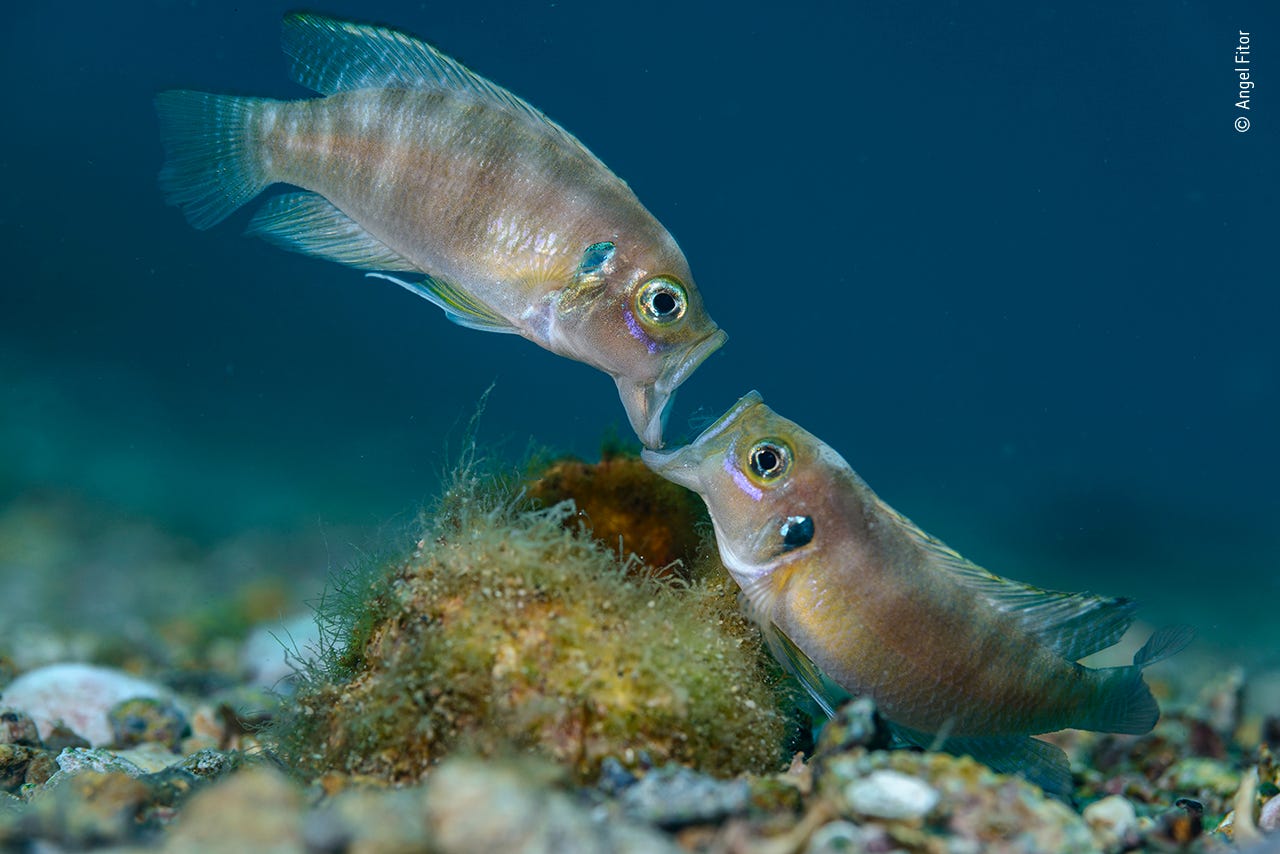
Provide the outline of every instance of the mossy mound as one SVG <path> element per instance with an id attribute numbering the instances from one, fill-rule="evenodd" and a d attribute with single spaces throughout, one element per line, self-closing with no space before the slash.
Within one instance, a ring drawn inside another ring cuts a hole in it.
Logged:
<path id="1" fill-rule="evenodd" d="M 581 780 L 594 779 L 604 758 L 613 756 L 627 763 L 676 761 L 720 776 L 776 769 L 782 760 L 784 695 L 759 650 L 758 632 L 741 617 L 724 588 L 728 578 L 691 584 L 630 571 L 636 565 L 571 521 L 577 512 L 571 501 L 536 510 L 516 488 L 463 473 L 456 481 L 410 557 L 331 590 L 318 614 L 335 641 L 297 697 L 297 715 L 278 733 L 284 756 L 309 774 L 335 772 L 395 783 L 418 780 L 441 758 L 458 748 L 484 755 L 529 751 L 550 757 Z"/>
<path id="2" fill-rule="evenodd" d="M 699 527 L 704 522 L 709 523 L 704 504 L 697 495 L 654 474 L 636 456 L 606 452 L 599 463 L 594 464 L 572 459 L 559 460 L 551 464 L 530 486 L 530 496 L 548 506 L 570 498 L 598 540 L 641 557 L 650 571 L 690 578 L 698 563 L 698 557 L 704 543 Z"/>

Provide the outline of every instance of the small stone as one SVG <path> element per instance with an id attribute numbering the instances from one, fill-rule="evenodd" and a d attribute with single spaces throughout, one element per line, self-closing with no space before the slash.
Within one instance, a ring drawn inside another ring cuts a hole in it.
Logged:
<path id="1" fill-rule="evenodd" d="M 1189 757 L 1178 761 L 1162 775 L 1159 781 L 1160 786 L 1175 792 L 1194 794 L 1205 792 L 1228 798 L 1235 793 L 1240 783 L 1240 774 L 1228 763 L 1209 758 Z"/>
<path id="2" fill-rule="evenodd" d="M 320 636 L 314 613 L 296 615 L 281 624 L 262 625 L 254 629 L 240 651 L 240 664 L 252 685 L 269 690 L 291 693 L 293 678 L 316 657 L 320 642 Z"/>
<path id="3" fill-rule="evenodd" d="M 1092 803 L 1083 810 L 1083 818 L 1088 825 L 1097 846 L 1105 852 L 1119 852 L 1127 850 L 1137 843 L 1137 816 L 1133 805 L 1121 796 L 1113 795 Z"/>
<path id="4" fill-rule="evenodd" d="M 31 747 L 40 747 L 41 743 L 38 731 L 34 720 L 28 715 L 16 709 L 3 707 L 0 711 L 0 744 L 13 744 Z"/>
<path id="5" fill-rule="evenodd" d="M 601 762 L 600 775 L 596 786 L 604 793 L 611 796 L 615 796 L 638 781 L 637 777 L 628 770 L 617 758 L 609 756 Z"/>
<path id="6" fill-rule="evenodd" d="M 139 819 L 147 806 L 151 791 L 144 783 L 122 773 L 88 771 L 67 779 L 63 784 L 48 786 L 33 795 L 22 818 L 21 829 L 28 840 L 41 840 L 76 849 L 97 845 L 126 842 L 137 835 L 141 827 Z"/>
<path id="7" fill-rule="evenodd" d="M 1262 806 L 1257 824 L 1260 830 L 1267 833 L 1272 833 L 1280 829 L 1280 795 L 1276 795 L 1267 800 Z"/>
<path id="8" fill-rule="evenodd" d="M 845 703 L 837 710 L 836 715 L 825 724 L 819 736 L 815 752 L 821 754 L 833 754 L 845 752 L 855 747 L 883 748 L 888 746 L 892 738 L 887 727 L 878 715 L 873 701 L 869 698 L 858 698 Z"/>
<path id="9" fill-rule="evenodd" d="M 139 777 L 148 772 L 136 764 L 121 757 L 112 751 L 101 748 L 69 748 L 58 754 L 56 759 L 61 775 L 72 776 L 87 772 L 93 772 L 101 774 L 112 773 L 120 773 L 132 777 Z"/>
<path id="10" fill-rule="evenodd" d="M 455 759 L 441 764 L 431 775 L 422 804 L 432 843 L 431 850 L 446 854 L 460 854 L 483 851 L 510 854 L 522 852 L 607 851 L 616 854 L 679 854 L 683 850 L 654 830 L 621 819 L 607 810 L 590 810 L 563 793 L 550 788 L 542 778 L 546 772 L 522 765 Z M 643 781 L 626 790 L 634 791 Z"/>
<path id="11" fill-rule="evenodd" d="M 303 831 L 304 796 L 301 790 L 281 773 L 265 766 L 257 766 L 233 775 L 194 794 L 184 806 L 167 840 L 164 851 L 173 852 L 236 852 L 247 851 L 300 852 L 304 850 Z"/>
<path id="12" fill-rule="evenodd" d="M 865 816 L 895 820 L 909 820 L 920 819 L 932 810 L 939 800 L 939 793 L 931 786 L 918 779 L 893 770 L 876 770 L 863 779 L 853 781 L 844 788 L 844 796 L 849 806 L 854 812 Z"/>
<path id="13" fill-rule="evenodd" d="M 748 782 L 742 779 L 723 781 L 681 766 L 672 765 L 653 770 L 637 783 L 624 790 L 619 799 L 624 811 L 632 817 L 646 823 L 669 829 L 695 824 L 715 822 L 733 814 L 745 811 L 750 802 L 750 788 Z"/>
<path id="14" fill-rule="evenodd" d="M 35 756 L 44 752 L 36 748 L 14 744 L 0 744 L 0 791 L 15 793 L 26 781 L 29 766 Z"/>
<path id="15" fill-rule="evenodd" d="M 851 854 L 872 850 L 869 844 L 870 840 L 876 838 L 879 828 L 865 828 L 847 820 L 835 820 L 823 825 L 812 834 L 805 850 L 805 854 Z"/>
<path id="16" fill-rule="evenodd" d="M 106 712 L 122 701 L 138 697 L 171 699 L 166 689 L 114 669 L 73 663 L 46 666 L 23 674 L 6 687 L 0 702 L 24 712 L 34 720 L 46 745 L 55 722 L 61 720 L 73 731 L 88 740 L 91 746 L 104 746 L 111 743 L 113 736 Z"/>
<path id="17" fill-rule="evenodd" d="M 207 779 L 217 778 L 238 767 L 240 763 L 240 754 L 228 753 L 211 749 L 204 749 L 190 755 L 181 760 L 175 767 L 182 769 L 200 778 Z"/>
<path id="18" fill-rule="evenodd" d="M 43 740 L 45 747 L 56 754 L 66 749 L 91 748 L 90 742 L 75 732 L 60 719 L 54 721 L 48 732 L 44 736 Z"/>
<path id="19" fill-rule="evenodd" d="M 108 711 L 107 716 L 112 732 L 113 746 L 119 748 L 133 747 L 147 743 L 159 743 L 171 749 L 176 747 L 183 736 L 191 731 L 186 716 L 173 702 L 152 697 L 135 697 L 118 703 Z"/>

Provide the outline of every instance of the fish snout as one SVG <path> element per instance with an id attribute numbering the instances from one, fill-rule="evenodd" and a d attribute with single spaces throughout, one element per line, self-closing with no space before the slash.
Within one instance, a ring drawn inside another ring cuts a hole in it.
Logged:
<path id="1" fill-rule="evenodd" d="M 639 380 L 623 375 L 616 376 L 616 381 L 621 399 L 634 431 L 648 449 L 658 449 L 664 447 L 663 433 L 677 389 L 705 359 L 722 346 L 729 336 L 717 327 L 712 332 L 695 342 L 682 352 L 675 351 L 665 363 L 655 379 L 651 381 Z"/>
<path id="2" fill-rule="evenodd" d="M 687 445 L 670 451 L 661 451 L 646 449 L 641 452 L 641 459 L 651 471 L 668 480 L 700 494 L 702 485 L 699 471 L 702 458 L 693 445 Z"/>

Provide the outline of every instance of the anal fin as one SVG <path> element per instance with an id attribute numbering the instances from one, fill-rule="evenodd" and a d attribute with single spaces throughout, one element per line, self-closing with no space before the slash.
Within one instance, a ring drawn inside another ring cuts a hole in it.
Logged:
<path id="1" fill-rule="evenodd" d="M 1024 736 L 968 736 L 940 739 L 936 736 L 902 727 L 889 722 L 892 732 L 904 741 L 927 750 L 941 750 L 954 755 L 967 755 L 1001 773 L 1015 774 L 1042 788 L 1045 792 L 1063 800 L 1069 800 L 1073 790 L 1073 782 L 1066 754 L 1058 747 L 1042 740 Z"/>
<path id="2" fill-rule="evenodd" d="M 260 237 L 281 248 L 326 259 L 360 269 L 417 272 L 418 268 L 368 232 L 359 224 L 321 195 L 309 191 L 278 195 L 268 200 L 255 214 L 246 230 L 248 234 Z"/>

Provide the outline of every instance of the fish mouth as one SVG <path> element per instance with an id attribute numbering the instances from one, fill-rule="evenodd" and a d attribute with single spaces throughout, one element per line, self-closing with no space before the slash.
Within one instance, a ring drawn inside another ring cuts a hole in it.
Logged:
<path id="1" fill-rule="evenodd" d="M 617 377 L 618 389 L 632 426 L 646 448 L 655 449 L 663 447 L 663 432 L 676 390 L 704 360 L 725 343 L 728 336 L 723 330 L 717 329 L 690 346 L 682 359 L 667 364 L 653 383 L 637 382 L 626 377 Z"/>
<path id="2" fill-rule="evenodd" d="M 696 492 L 701 492 L 700 468 L 708 454 L 707 445 L 727 430 L 745 411 L 763 403 L 762 395 L 753 390 L 742 397 L 724 414 L 715 422 L 707 428 L 690 444 L 668 451 L 646 449 L 641 452 L 642 461 L 655 473 L 662 477 Z"/>

